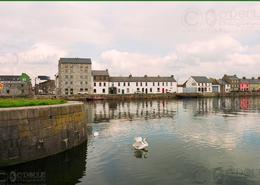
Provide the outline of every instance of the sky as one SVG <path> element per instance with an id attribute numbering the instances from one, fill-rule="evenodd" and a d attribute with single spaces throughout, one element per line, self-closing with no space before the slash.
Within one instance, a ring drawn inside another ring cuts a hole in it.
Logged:
<path id="1" fill-rule="evenodd" d="M 92 58 L 92 69 L 108 69 L 111 76 L 132 74 L 138 76 L 149 75 L 174 76 L 179 83 L 184 82 L 190 75 L 204 75 L 209 77 L 220 78 L 225 74 L 236 74 L 240 77 L 256 77 L 260 76 L 259 66 L 260 62 L 260 4 L 256 2 L 247 3 L 243 2 L 210 2 L 204 3 L 192 2 L 88 2 L 11 2 L 1 2 L 0 11 L 0 20 L 1 24 L 0 35 L 0 75 L 15 75 L 25 72 L 33 78 L 39 75 L 49 75 L 52 79 L 58 71 L 58 59 L 64 57 Z"/>

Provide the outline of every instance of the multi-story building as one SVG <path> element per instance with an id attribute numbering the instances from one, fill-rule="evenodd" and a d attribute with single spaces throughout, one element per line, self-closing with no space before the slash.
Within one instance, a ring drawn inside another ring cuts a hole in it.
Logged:
<path id="1" fill-rule="evenodd" d="M 0 78 L 0 96 L 25 96 L 32 95 L 32 87 L 30 78 L 27 74 L 23 73 L 22 75 L 1 75 Z"/>
<path id="2" fill-rule="evenodd" d="M 218 81 L 220 85 L 220 92 L 223 93 L 229 93 L 231 88 L 231 85 L 227 82 L 225 80 L 219 79 Z"/>
<path id="3" fill-rule="evenodd" d="M 67 95 L 80 94 L 85 93 L 83 94 L 88 94 L 92 93 L 91 86 L 92 81 L 91 80 L 91 59 L 89 58 L 60 58 L 59 62 L 58 71 L 58 75 L 56 76 L 57 86 L 57 93 L 60 95 Z"/>
<path id="4" fill-rule="evenodd" d="M 239 90 L 242 91 L 249 91 L 249 79 L 246 79 L 244 76 L 240 81 Z"/>
<path id="5" fill-rule="evenodd" d="M 221 89 L 221 85 L 219 83 L 217 79 L 212 78 L 208 79 L 211 81 L 212 85 L 212 92 L 215 93 L 220 93 Z"/>
<path id="6" fill-rule="evenodd" d="M 92 70 L 92 81 L 93 93 L 96 94 L 107 94 L 109 93 L 108 88 L 109 90 L 109 74 L 107 69 L 105 70 Z"/>
<path id="7" fill-rule="evenodd" d="M 127 76 L 129 77 L 110 77 L 109 92 L 111 94 L 127 94 L 142 93 L 146 94 L 165 93 L 176 93 L 177 91 L 177 83 L 173 75 L 168 77 L 154 76 L 149 76 L 145 75 L 144 77 L 135 77 L 131 75 Z"/>
<path id="8" fill-rule="evenodd" d="M 227 75 L 225 74 L 222 79 L 228 83 L 229 83 L 231 88 L 230 87 L 230 91 L 239 91 L 240 85 L 240 79 L 235 75 Z"/>
<path id="9" fill-rule="evenodd" d="M 201 93 L 212 92 L 212 83 L 207 77 L 203 76 L 191 76 L 184 84 L 183 92 L 186 93 Z"/>

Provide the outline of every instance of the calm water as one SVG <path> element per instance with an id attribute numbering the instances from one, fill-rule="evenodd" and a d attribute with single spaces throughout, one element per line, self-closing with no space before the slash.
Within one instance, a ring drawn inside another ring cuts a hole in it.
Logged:
<path id="1" fill-rule="evenodd" d="M 88 142 L 72 150 L 55 156 L 29 163 L 4 169 L 2 171 L 9 175 L 14 171 L 18 174 L 22 172 L 36 172 L 43 173 L 38 182 L 34 183 L 57 184 L 123 185 L 153 184 L 164 185 L 172 184 L 185 185 L 207 184 L 218 185 L 255 185 L 260 184 L 260 98 L 220 99 L 200 99 L 144 101 L 122 102 L 100 102 L 87 104 L 91 131 L 98 131 L 100 135 L 96 137 L 90 136 Z M 131 146 L 136 136 L 146 137 L 149 144 L 148 152 L 135 151 Z"/>

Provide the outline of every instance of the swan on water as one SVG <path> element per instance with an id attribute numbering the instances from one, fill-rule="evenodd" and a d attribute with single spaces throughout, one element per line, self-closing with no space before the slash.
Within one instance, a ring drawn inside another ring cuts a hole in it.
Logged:
<path id="1" fill-rule="evenodd" d="M 148 145 L 149 146 L 146 140 L 146 138 L 138 137 L 135 138 L 135 143 L 133 145 L 134 148 L 138 150 L 142 150 L 147 149 Z"/>
<path id="2" fill-rule="evenodd" d="M 93 134 L 95 137 L 99 135 L 99 132 L 95 131 Z"/>

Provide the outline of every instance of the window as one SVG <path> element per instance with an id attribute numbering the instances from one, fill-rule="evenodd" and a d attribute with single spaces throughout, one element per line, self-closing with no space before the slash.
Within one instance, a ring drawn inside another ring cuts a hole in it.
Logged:
<path id="1" fill-rule="evenodd" d="M 168 82 L 166 82 L 166 86 L 168 86 Z"/>
<path id="2" fill-rule="evenodd" d="M 118 93 L 120 93 L 120 89 L 118 89 Z"/>
<path id="3" fill-rule="evenodd" d="M 140 82 L 140 86 L 142 86 L 142 82 Z"/>
<path id="4" fill-rule="evenodd" d="M 160 92 L 160 88 L 157 88 L 157 92 Z"/>
<path id="5" fill-rule="evenodd" d="M 170 86 L 172 86 L 172 82 L 171 81 Z"/>
<path id="6" fill-rule="evenodd" d="M 102 92 L 105 93 L 105 89 L 102 89 Z"/>
<path id="7" fill-rule="evenodd" d="M 21 93 L 24 94 L 24 90 L 21 90 Z"/>
<path id="8" fill-rule="evenodd" d="M 68 95 L 68 89 L 65 89 L 65 94 Z"/>
<path id="9" fill-rule="evenodd" d="M 68 78 L 68 75 L 65 75 L 65 78 Z"/>
<path id="10" fill-rule="evenodd" d="M 101 81 L 100 83 L 99 81 L 99 87 L 103 86 L 102 85 Z"/>
<path id="11" fill-rule="evenodd" d="M 146 81 L 145 86 L 147 86 L 147 82 Z"/>
<path id="12" fill-rule="evenodd" d="M 142 92 L 144 92 L 144 88 L 142 88 Z"/>
<path id="13" fill-rule="evenodd" d="M 68 84 L 67 80 L 66 82 L 65 80 L 65 84 Z"/>
<path id="14" fill-rule="evenodd" d="M 198 89 L 198 92 L 200 92 L 200 86 Z"/>
<path id="15" fill-rule="evenodd" d="M 80 84 L 82 85 L 83 83 L 81 80 Z"/>
<path id="16" fill-rule="evenodd" d="M 155 82 L 153 82 L 153 86 L 155 86 Z"/>
<path id="17" fill-rule="evenodd" d="M 96 93 L 96 89 L 94 89 L 93 92 Z"/>
<path id="18" fill-rule="evenodd" d="M 124 86 L 127 84 L 124 82 L 123 85 Z"/>
<path id="19" fill-rule="evenodd" d="M 85 84 L 87 84 L 87 81 L 85 81 Z"/>
<path id="20" fill-rule="evenodd" d="M 114 83 L 112 81 L 112 87 L 114 87 Z"/>
<path id="21" fill-rule="evenodd" d="M 80 92 L 84 91 L 83 90 L 83 88 L 80 88 Z"/>
<path id="22" fill-rule="evenodd" d="M 96 82 L 94 82 L 94 86 L 96 86 Z"/>
<path id="23" fill-rule="evenodd" d="M 120 82 L 118 82 L 118 86 L 120 86 Z"/>
<path id="24" fill-rule="evenodd" d="M 162 86 L 164 86 L 164 82 L 162 82 Z"/>
<path id="25" fill-rule="evenodd" d="M 106 86 L 106 82 L 104 82 L 103 85 Z"/>
<path id="26" fill-rule="evenodd" d="M 72 80 L 70 83 L 71 84 L 73 84 Z"/>
<path id="27" fill-rule="evenodd" d="M 73 75 L 71 75 L 70 78 L 73 78 Z"/>
<path id="28" fill-rule="evenodd" d="M 74 95 L 73 94 L 73 89 L 70 89 L 70 94 Z"/>
<path id="29" fill-rule="evenodd" d="M 138 86 L 138 82 L 136 82 L 136 86 Z"/>
<path id="30" fill-rule="evenodd" d="M 152 88 L 150 88 L 150 92 L 152 92 Z"/>
<path id="31" fill-rule="evenodd" d="M 81 80 L 83 77 L 81 74 L 80 76 Z"/>
<path id="32" fill-rule="evenodd" d="M 128 82 L 128 86 L 130 86 L 130 82 Z"/>
<path id="33" fill-rule="evenodd" d="M 131 92 L 130 91 L 128 87 L 127 89 L 127 93 Z"/>
<path id="34" fill-rule="evenodd" d="M 137 88 L 137 92 L 138 91 L 141 89 Z"/>
<path id="35" fill-rule="evenodd" d="M 160 86 L 160 82 L 158 82 L 158 86 Z"/>
<path id="36" fill-rule="evenodd" d="M 9 94 L 10 92 L 9 88 L 8 90 L 7 88 L 6 93 Z"/>
<path id="37" fill-rule="evenodd" d="M 85 88 L 85 91 L 88 92 L 88 88 Z"/>

